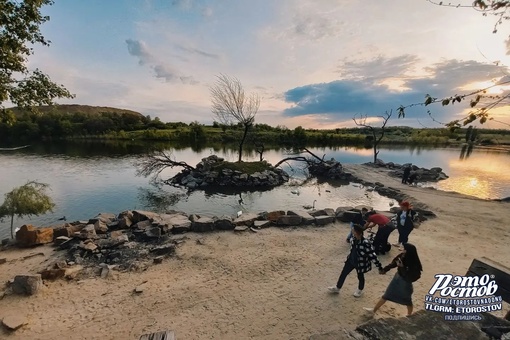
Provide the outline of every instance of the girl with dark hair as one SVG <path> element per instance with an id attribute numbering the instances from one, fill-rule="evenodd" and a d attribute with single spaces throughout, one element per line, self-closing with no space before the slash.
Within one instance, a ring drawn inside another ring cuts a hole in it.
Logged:
<path id="1" fill-rule="evenodd" d="M 384 274 L 393 268 L 397 268 L 397 271 L 382 297 L 377 303 L 374 308 L 364 308 L 365 310 L 374 314 L 388 300 L 399 304 L 407 306 L 407 316 L 411 315 L 413 311 L 413 305 L 412 301 L 413 287 L 412 283 L 418 280 L 421 276 L 422 266 L 415 246 L 411 244 L 407 243 L 403 245 L 401 254 L 395 257 L 392 262 L 381 271 L 381 274 Z"/>

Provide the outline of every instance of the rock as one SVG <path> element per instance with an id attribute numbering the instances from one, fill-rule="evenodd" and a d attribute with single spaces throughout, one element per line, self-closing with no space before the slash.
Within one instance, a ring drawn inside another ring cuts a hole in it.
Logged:
<path id="1" fill-rule="evenodd" d="M 432 167 L 430 170 L 430 171 L 438 173 L 441 173 L 443 169 L 440 167 Z"/>
<path id="2" fill-rule="evenodd" d="M 335 221 L 335 217 L 331 216 L 319 216 L 315 217 L 315 223 L 318 225 L 325 225 L 331 223 L 332 223 Z"/>
<path id="3" fill-rule="evenodd" d="M 179 214 L 175 214 L 171 215 L 165 215 L 164 220 L 171 232 L 175 234 L 180 233 L 187 232 L 191 230 L 192 222 L 187 218 L 189 217 Z"/>
<path id="4" fill-rule="evenodd" d="M 28 322 L 27 318 L 19 314 L 12 314 L 5 316 L 2 320 L 2 324 L 8 329 L 12 331 L 14 331 L 27 324 Z"/>
<path id="5" fill-rule="evenodd" d="M 40 274 L 32 275 L 29 274 L 25 275 L 16 275 L 11 285 L 13 293 L 19 294 L 34 295 L 40 290 L 43 285 L 42 278 Z"/>
<path id="6" fill-rule="evenodd" d="M 254 227 L 249 227 L 250 231 L 255 232 L 253 233 L 258 233 L 258 229 L 257 231 Z"/>
<path id="7" fill-rule="evenodd" d="M 158 216 L 158 214 L 153 212 L 138 210 L 132 211 L 133 215 L 132 221 L 135 223 L 142 221 L 148 220 L 152 220 L 151 221 Z"/>
<path id="8" fill-rule="evenodd" d="M 272 222 L 277 222 L 278 218 L 285 215 L 285 211 L 274 211 L 267 213 L 268 214 L 264 218 Z"/>
<path id="9" fill-rule="evenodd" d="M 87 224 L 75 224 L 77 225 L 70 224 L 66 224 L 62 227 L 56 228 L 54 230 L 53 237 L 54 241 L 57 237 L 63 236 L 68 237 L 72 237 L 76 232 L 80 232 L 86 225 Z"/>
<path id="10" fill-rule="evenodd" d="M 356 210 L 360 211 L 364 208 L 368 210 L 369 211 L 373 210 L 374 209 L 370 206 L 364 205 L 358 205 L 354 207 L 354 210 Z"/>
<path id="11" fill-rule="evenodd" d="M 249 229 L 249 227 L 245 226 L 236 226 L 234 229 L 235 232 L 243 232 Z"/>
<path id="12" fill-rule="evenodd" d="M 353 221 L 354 218 L 359 215 L 359 211 L 349 210 L 351 211 L 345 211 L 343 212 L 339 215 L 337 215 L 337 219 L 343 222 L 349 222 Z"/>
<path id="13" fill-rule="evenodd" d="M 107 223 L 99 219 L 94 222 L 94 227 L 97 234 L 105 234 L 108 232 L 108 228 L 106 224 Z"/>
<path id="14" fill-rule="evenodd" d="M 171 254 L 175 252 L 175 245 L 173 244 L 167 244 L 165 245 L 159 246 L 154 248 L 149 251 L 152 253 L 153 253 L 158 256 L 162 255 L 166 255 Z"/>
<path id="15" fill-rule="evenodd" d="M 354 207 L 349 207 L 344 206 L 336 208 L 335 212 L 335 216 L 338 218 L 343 212 L 352 210 L 353 208 Z"/>
<path id="16" fill-rule="evenodd" d="M 161 229 L 158 227 L 152 227 L 147 229 L 146 228 L 145 235 L 146 237 L 151 238 L 159 238 L 162 236 Z"/>
<path id="17" fill-rule="evenodd" d="M 85 239 L 96 239 L 97 237 L 96 231 L 95 230 L 95 226 L 92 224 L 88 224 L 90 225 L 86 225 L 79 233 L 80 238 Z"/>
<path id="18" fill-rule="evenodd" d="M 71 238 L 64 236 L 60 236 L 58 237 L 54 240 L 54 244 L 57 246 L 58 246 L 70 240 L 71 240 Z"/>
<path id="19" fill-rule="evenodd" d="M 386 163 L 380 159 L 376 159 L 375 165 L 376 164 L 378 166 L 382 166 L 382 167 L 386 166 Z"/>
<path id="20" fill-rule="evenodd" d="M 152 227 L 152 221 L 150 220 L 142 220 L 144 221 L 140 221 L 133 225 L 131 226 L 139 230 L 145 230 L 150 227 Z"/>
<path id="21" fill-rule="evenodd" d="M 163 262 L 164 256 L 158 256 L 154 258 L 153 261 L 154 264 L 161 264 Z"/>
<path id="22" fill-rule="evenodd" d="M 109 277 L 112 271 L 115 266 L 113 265 L 109 265 L 105 263 L 101 263 L 99 266 L 101 267 L 101 272 L 100 277 L 103 279 L 105 279 Z"/>
<path id="23" fill-rule="evenodd" d="M 98 249 L 98 246 L 93 242 L 79 242 L 81 243 L 77 246 L 81 249 L 88 251 L 93 252 Z"/>
<path id="24" fill-rule="evenodd" d="M 16 243 L 23 247 L 28 247 L 42 244 L 51 243 L 53 240 L 53 228 L 37 228 L 32 225 L 23 225 L 16 233 Z"/>
<path id="25" fill-rule="evenodd" d="M 201 217 L 194 222 L 192 223 L 191 230 L 195 232 L 204 232 L 213 231 L 215 222 L 212 218 L 206 217 Z"/>
<path id="26" fill-rule="evenodd" d="M 254 221 L 258 219 L 258 214 L 252 213 L 243 213 L 242 215 L 233 220 L 234 225 L 238 226 L 242 225 L 251 226 L 253 225 Z"/>
<path id="27" fill-rule="evenodd" d="M 6 258 L 0 258 L 0 264 L 4 264 L 8 261 L 7 260 Z"/>
<path id="28" fill-rule="evenodd" d="M 331 208 L 326 208 L 322 210 L 326 211 L 325 212 L 327 217 L 328 216 L 331 216 L 336 217 L 336 215 L 335 210 L 334 210 Z"/>
<path id="29" fill-rule="evenodd" d="M 223 216 L 215 220 L 214 224 L 214 228 L 220 230 L 233 230 L 235 226 L 232 221 L 232 218 L 228 216 Z"/>
<path id="30" fill-rule="evenodd" d="M 369 339 L 380 339 L 382 334 L 387 339 L 413 339 L 417 340 L 440 339 L 461 339 L 480 340 L 489 338 L 474 322 L 451 322 L 445 321 L 443 313 L 439 313 L 421 310 L 410 317 L 404 318 L 387 318 L 371 320 L 357 327 L 356 331 L 364 335 Z"/>
<path id="31" fill-rule="evenodd" d="M 83 266 L 79 265 L 76 265 L 66 269 L 64 277 L 67 279 L 73 279 L 77 277 L 80 272 L 84 269 Z"/>
<path id="32" fill-rule="evenodd" d="M 257 228 L 266 228 L 270 226 L 271 225 L 271 221 L 266 220 L 260 221 L 256 220 L 258 221 L 254 221 L 254 227 Z"/>
<path id="33" fill-rule="evenodd" d="M 297 215 L 282 215 L 284 216 L 280 216 L 277 221 L 277 225 L 288 226 L 296 226 L 300 224 L 302 219 L 302 217 Z"/>
<path id="34" fill-rule="evenodd" d="M 118 219 L 118 223 L 117 228 L 122 229 L 128 228 L 133 224 L 133 220 L 134 216 L 132 212 L 132 211 L 127 210 L 129 211 L 124 211 L 119 214 L 117 218 Z"/>
<path id="35" fill-rule="evenodd" d="M 142 284 L 138 286 L 134 289 L 134 292 L 137 294 L 141 294 L 144 290 L 145 289 L 144 284 Z"/>
<path id="36" fill-rule="evenodd" d="M 129 242 L 129 240 L 128 235 L 124 234 L 122 231 L 118 230 L 119 231 L 112 231 L 110 234 L 110 239 L 116 243 L 122 243 Z"/>
<path id="37" fill-rule="evenodd" d="M 65 277 L 66 269 L 60 268 L 56 269 L 47 269 L 40 272 L 41 278 L 44 280 L 54 280 Z"/>
<path id="38" fill-rule="evenodd" d="M 383 186 L 385 185 L 380 182 L 375 182 L 375 184 L 374 182 L 375 186 L 380 187 L 385 187 Z"/>
<path id="39" fill-rule="evenodd" d="M 301 210 L 289 210 L 287 213 L 287 215 L 296 215 L 300 217 L 301 217 L 301 224 L 305 224 L 306 225 L 312 224 L 314 221 L 315 220 L 313 216 L 308 213 L 307 211 Z"/>

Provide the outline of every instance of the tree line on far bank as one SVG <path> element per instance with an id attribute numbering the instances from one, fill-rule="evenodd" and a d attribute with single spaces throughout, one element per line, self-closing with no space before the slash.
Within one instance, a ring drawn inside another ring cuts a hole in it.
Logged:
<path id="1" fill-rule="evenodd" d="M 78 139 L 92 139 L 97 138 L 127 140 L 148 140 L 193 142 L 237 143 L 244 132 L 242 124 L 223 124 L 215 121 L 212 125 L 205 125 L 195 122 L 189 124 L 181 122 L 163 122 L 158 118 L 138 114 L 106 111 L 97 113 L 51 111 L 44 114 L 33 113 L 29 111 L 19 114 L 0 110 L 0 142 L 4 145 L 45 140 Z M 371 146 L 373 137 L 369 129 L 357 128 L 340 128 L 328 130 L 306 129 L 300 126 L 292 129 L 280 125 L 275 127 L 265 124 L 255 124 L 246 140 L 247 145 L 261 144 L 272 145 L 364 145 Z M 383 143 L 446 144 L 464 141 L 465 129 L 456 130 L 401 127 L 385 127 L 386 133 Z M 506 130 L 494 130 L 478 129 L 477 142 L 485 145 L 510 143 L 510 132 Z"/>

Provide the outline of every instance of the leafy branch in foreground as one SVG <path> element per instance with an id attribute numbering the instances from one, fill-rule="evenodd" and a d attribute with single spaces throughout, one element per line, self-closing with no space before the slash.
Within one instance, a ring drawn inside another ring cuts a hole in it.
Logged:
<path id="1" fill-rule="evenodd" d="M 510 92 L 500 95 L 491 95 L 487 94 L 488 90 L 498 86 L 502 86 L 510 84 L 510 81 L 503 81 L 484 88 L 460 95 L 456 94 L 452 96 L 444 98 L 435 98 L 428 94 L 425 97 L 425 101 L 420 103 L 415 103 L 404 106 L 402 104 L 398 109 L 397 107 L 398 118 L 404 118 L 406 113 L 406 109 L 417 106 L 426 106 L 439 103 L 443 106 L 453 105 L 456 103 L 460 103 L 465 100 L 471 98 L 469 106 L 472 110 L 466 114 L 466 116 L 460 119 L 454 120 L 447 123 L 440 122 L 434 119 L 431 112 L 427 111 L 429 115 L 434 121 L 447 127 L 453 130 L 470 124 L 478 120 L 480 124 L 484 124 L 487 120 L 491 120 L 510 126 L 509 124 L 496 120 L 492 117 L 489 116 L 490 111 L 495 108 L 505 106 L 510 104 Z M 480 105 L 482 107 L 475 108 Z"/>
<path id="2" fill-rule="evenodd" d="M 21 107 L 27 108 L 37 105 L 51 104 L 55 98 L 71 98 L 75 97 L 63 85 L 59 85 L 51 81 L 49 77 L 39 70 L 31 71 L 27 68 L 28 57 L 34 53 L 33 45 L 38 44 L 49 46 L 51 42 L 44 37 L 40 30 L 40 26 L 51 19 L 47 16 L 43 16 L 40 10 L 42 6 L 54 4 L 53 0 L 31 0 L 24 1 L 0 0 L 0 109 L 4 108 L 3 103 L 8 102 Z"/>
<path id="3" fill-rule="evenodd" d="M 503 20 L 507 20 L 510 19 L 508 12 L 510 8 L 510 0 L 476 0 L 469 4 L 463 4 L 459 3 L 457 4 L 447 3 L 443 1 L 438 1 L 426 0 L 435 5 L 446 7 L 463 8 L 471 8 L 481 13 L 485 16 L 491 15 L 496 17 L 497 20 L 494 26 L 493 33 L 497 33 L 498 27 L 502 24 Z"/>

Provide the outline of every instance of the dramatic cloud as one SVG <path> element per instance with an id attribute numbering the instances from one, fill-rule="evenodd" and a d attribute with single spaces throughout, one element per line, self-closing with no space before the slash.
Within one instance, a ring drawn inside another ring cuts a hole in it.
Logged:
<path id="1" fill-rule="evenodd" d="M 127 39 L 126 41 L 128 48 L 128 53 L 133 56 L 137 57 L 140 65 L 148 65 L 152 68 L 155 73 L 156 78 L 163 79 L 167 82 L 172 82 L 179 81 L 185 84 L 198 84 L 197 80 L 194 80 L 192 76 L 183 75 L 168 64 L 160 62 L 149 50 L 145 43 L 142 41 Z"/>
<path id="2" fill-rule="evenodd" d="M 294 105 L 285 110 L 284 114 L 291 117 L 315 114 L 319 115 L 328 114 L 338 121 L 342 121 L 358 113 L 370 115 L 377 115 L 387 110 L 395 109 L 402 105 L 424 102 L 425 93 L 440 98 L 460 93 L 461 88 L 474 82 L 499 80 L 503 75 L 503 68 L 490 64 L 485 64 L 473 61 L 448 60 L 423 69 L 429 74 L 417 76 L 401 78 L 401 89 L 397 90 L 379 82 L 370 82 L 363 78 L 362 74 L 375 75 L 378 80 L 405 73 L 415 58 L 411 56 L 403 56 L 398 58 L 388 59 L 380 58 L 364 63 L 351 63 L 347 73 L 354 79 L 345 79 L 324 83 L 306 85 L 289 90 L 283 94 L 285 101 Z M 459 113 L 465 108 L 465 103 L 460 106 L 448 106 L 434 111 L 435 118 L 447 120 L 452 118 L 452 114 Z M 408 110 L 413 118 L 427 115 L 427 109 L 432 109 L 419 106 Z M 403 60 L 402 66 L 398 65 L 397 60 Z"/>

